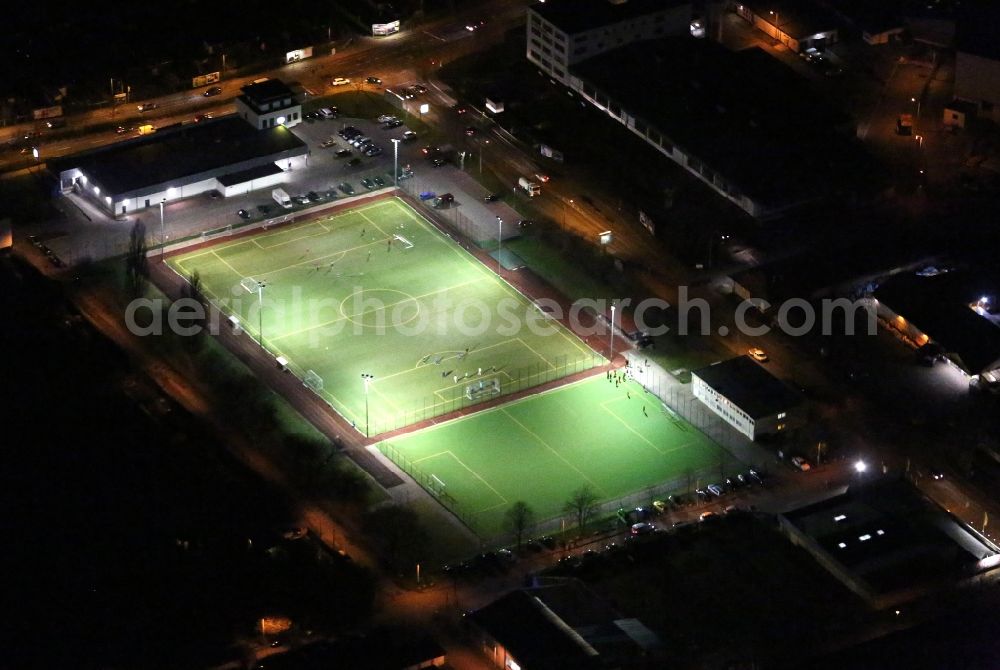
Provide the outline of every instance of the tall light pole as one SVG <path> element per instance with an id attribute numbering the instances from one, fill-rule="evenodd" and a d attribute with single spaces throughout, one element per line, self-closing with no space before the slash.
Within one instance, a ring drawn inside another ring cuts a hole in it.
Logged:
<path id="1" fill-rule="evenodd" d="M 400 139 L 396 138 L 392 138 L 391 140 L 394 146 L 394 186 L 398 188 L 399 173 L 398 166 L 398 150 Z"/>
<path id="2" fill-rule="evenodd" d="M 774 11 L 769 11 L 769 13 L 775 17 L 774 21 L 775 31 L 775 38 L 781 43 L 779 23 L 779 13 Z"/>
<path id="3" fill-rule="evenodd" d="M 613 368 L 614 346 L 614 328 L 616 305 L 612 303 L 611 308 L 611 326 L 609 334 L 609 342 L 610 354 L 609 363 Z"/>
<path id="4" fill-rule="evenodd" d="M 496 217 L 498 225 L 498 249 L 497 253 L 498 267 L 498 276 L 502 276 L 501 272 L 502 268 L 501 252 L 502 248 L 502 218 L 498 215 Z"/>
<path id="5" fill-rule="evenodd" d="M 362 373 L 361 376 L 364 386 L 365 408 L 365 432 L 366 438 L 370 437 L 369 424 L 369 404 L 368 397 L 369 385 L 374 379 L 373 375 L 366 373 Z"/>
<path id="6" fill-rule="evenodd" d="M 921 106 L 921 102 L 919 98 L 915 97 L 911 97 L 911 102 L 916 104 L 916 115 L 918 119 L 920 118 Z"/>
<path id="7" fill-rule="evenodd" d="M 262 307 L 262 302 L 263 290 L 268 285 L 263 281 L 257 281 L 257 289 L 259 301 L 258 305 L 259 327 L 259 343 L 263 350 L 265 348 L 263 330 Z"/>
<path id="8" fill-rule="evenodd" d="M 166 199 L 162 198 L 159 204 L 160 213 L 161 233 L 161 262 L 163 262 L 165 253 L 165 238 L 164 215 L 164 206 Z"/>

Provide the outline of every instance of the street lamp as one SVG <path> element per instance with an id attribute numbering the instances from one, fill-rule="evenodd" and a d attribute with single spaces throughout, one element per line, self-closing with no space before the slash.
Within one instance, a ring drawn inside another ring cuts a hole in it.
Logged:
<path id="1" fill-rule="evenodd" d="M 396 138 L 392 138 L 391 140 L 394 146 L 394 186 L 398 188 L 399 173 L 398 166 L 398 150 L 400 139 Z"/>
<path id="2" fill-rule="evenodd" d="M 779 13 L 774 11 L 769 11 L 769 13 L 775 17 L 774 21 L 775 31 L 775 38 L 781 43 L 779 24 L 780 20 L 779 17 Z"/>
<path id="3" fill-rule="evenodd" d="M 161 234 L 161 261 L 162 263 L 164 258 L 165 252 L 165 238 L 164 215 L 164 205 L 167 198 L 161 198 L 159 205 L 160 212 Z"/>
<path id="4" fill-rule="evenodd" d="M 921 113 L 921 102 L 919 98 L 915 97 L 911 97 L 911 102 L 916 104 L 916 115 L 919 120 Z"/>
<path id="5" fill-rule="evenodd" d="M 864 473 L 867 469 L 867 465 L 864 461 L 859 459 L 854 464 L 854 469 L 856 473 L 860 474 Z"/>
<path id="6" fill-rule="evenodd" d="M 610 363 L 613 367 L 614 347 L 614 329 L 615 317 L 616 305 L 612 303 L 611 308 L 611 326 L 609 334 Z"/>
<path id="7" fill-rule="evenodd" d="M 256 287 L 258 295 L 258 325 L 259 329 L 258 336 L 260 346 L 265 349 L 263 330 L 263 321 L 262 316 L 263 310 L 262 306 L 263 296 L 263 289 L 267 287 L 267 284 L 263 281 L 256 281 Z"/>
<path id="8" fill-rule="evenodd" d="M 500 216 L 496 216 L 497 221 L 498 225 L 498 249 L 497 253 L 498 267 L 498 276 L 502 276 L 502 263 L 501 259 L 502 241 L 502 219 Z"/>
<path id="9" fill-rule="evenodd" d="M 365 408 L 365 432 L 366 438 L 370 437 L 369 424 L 369 405 L 368 396 L 369 384 L 374 381 L 374 376 L 367 373 L 362 373 L 361 376 L 364 386 Z"/>

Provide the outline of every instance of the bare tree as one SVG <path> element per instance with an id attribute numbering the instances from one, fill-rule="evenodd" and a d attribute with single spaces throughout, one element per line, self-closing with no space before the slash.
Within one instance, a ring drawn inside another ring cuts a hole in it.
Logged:
<path id="1" fill-rule="evenodd" d="M 507 527 L 515 534 L 517 548 L 521 547 L 524 534 L 534 523 L 535 515 L 534 511 L 528 504 L 523 501 L 517 501 L 505 512 L 505 520 Z"/>
<path id="2" fill-rule="evenodd" d="M 136 221 L 131 231 L 128 250 L 126 256 L 126 278 L 127 288 L 132 297 L 140 297 L 144 292 L 148 278 L 147 247 L 145 225 L 140 221 Z"/>
<path id="3" fill-rule="evenodd" d="M 570 498 L 565 504 L 564 511 L 568 513 L 573 514 L 576 518 L 578 528 L 581 533 L 588 520 L 595 513 L 598 496 L 589 485 L 584 485 L 573 492 Z"/>

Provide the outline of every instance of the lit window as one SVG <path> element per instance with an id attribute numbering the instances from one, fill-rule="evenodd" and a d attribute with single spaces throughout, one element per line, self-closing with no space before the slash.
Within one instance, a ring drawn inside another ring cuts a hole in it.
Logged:
<path id="1" fill-rule="evenodd" d="M 885 534 L 883 529 L 878 529 L 876 532 L 877 535 L 881 536 Z"/>
<path id="2" fill-rule="evenodd" d="M 840 514 L 836 516 L 835 515 L 834 520 L 835 522 L 839 522 L 844 520 L 847 518 L 845 514 Z"/>
<path id="3" fill-rule="evenodd" d="M 841 542 L 838 544 L 839 548 L 843 549 L 847 547 L 846 543 L 842 542 Z"/>
<path id="4" fill-rule="evenodd" d="M 786 412 L 782 412 L 777 415 L 777 419 L 782 420 L 780 419 L 784 419 L 787 415 L 787 413 Z"/>
<path id="5" fill-rule="evenodd" d="M 859 536 L 859 540 L 863 542 L 871 539 L 871 535 L 869 534 L 863 534 L 865 535 Z"/>

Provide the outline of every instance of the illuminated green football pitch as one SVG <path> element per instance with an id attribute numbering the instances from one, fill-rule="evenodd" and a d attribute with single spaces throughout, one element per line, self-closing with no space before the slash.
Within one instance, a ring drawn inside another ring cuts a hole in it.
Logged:
<path id="1" fill-rule="evenodd" d="M 389 198 L 305 222 L 285 225 L 169 257 L 168 264 L 185 279 L 198 273 L 204 294 L 227 314 L 238 318 L 243 329 L 256 340 L 262 327 L 264 344 L 273 355 L 285 357 L 292 372 L 305 380 L 362 433 L 378 434 L 606 363 L 578 338 L 399 199 Z"/>
<path id="2" fill-rule="evenodd" d="M 492 409 L 383 442 L 378 448 L 458 514 L 483 539 L 503 534 L 505 512 L 515 501 L 524 501 L 533 509 L 537 522 L 561 515 L 573 491 L 588 485 L 600 500 L 616 508 L 629 495 L 672 480 L 678 484 L 675 491 L 720 480 L 720 471 L 730 474 L 740 465 L 728 452 L 662 405 L 659 400 L 633 381 L 617 386 L 601 375 L 528 397 Z"/>

